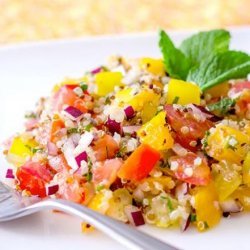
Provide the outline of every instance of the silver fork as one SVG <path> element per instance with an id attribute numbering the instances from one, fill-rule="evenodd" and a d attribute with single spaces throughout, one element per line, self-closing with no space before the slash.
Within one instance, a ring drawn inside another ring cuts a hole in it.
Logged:
<path id="1" fill-rule="evenodd" d="M 109 217 L 103 215 L 81 205 L 69 201 L 57 199 L 50 199 L 42 200 L 36 197 L 23 197 L 18 193 L 0 181 L 0 222 L 9 221 L 35 213 L 42 210 L 55 209 L 77 216 L 89 223 L 114 239 L 128 247 L 130 249 L 161 250 L 171 250 L 178 249 L 155 238 L 136 229 L 131 226 L 124 224 Z"/>

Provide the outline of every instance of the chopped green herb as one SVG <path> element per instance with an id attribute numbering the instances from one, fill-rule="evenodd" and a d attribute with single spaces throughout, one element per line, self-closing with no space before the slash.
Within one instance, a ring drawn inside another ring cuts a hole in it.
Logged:
<path id="1" fill-rule="evenodd" d="M 44 150 L 41 148 L 33 148 L 29 145 L 26 145 L 24 146 L 30 150 L 32 154 L 34 154 L 38 152 L 42 152 Z"/>
<path id="2" fill-rule="evenodd" d="M 206 131 L 205 134 L 204 138 L 202 140 L 202 148 L 205 149 L 206 149 L 206 148 L 208 145 L 208 140 L 207 142 L 209 135 L 210 137 L 211 132 L 210 134 L 210 131 Z"/>
<path id="3" fill-rule="evenodd" d="M 238 148 L 236 146 L 238 143 L 234 136 L 228 136 L 226 139 L 226 143 L 225 147 L 234 151 Z"/>
<path id="4" fill-rule="evenodd" d="M 170 198 L 167 198 L 167 205 L 170 212 L 172 212 L 174 210 L 172 202 Z"/>
<path id="5" fill-rule="evenodd" d="M 84 128 L 85 131 L 89 132 L 90 130 L 93 126 L 93 124 L 89 123 L 91 124 L 86 125 Z"/>
<path id="6" fill-rule="evenodd" d="M 196 214 L 191 214 L 190 217 L 190 221 L 192 222 L 196 222 Z"/>
<path id="7" fill-rule="evenodd" d="M 82 82 L 81 81 L 80 86 L 83 91 L 86 91 L 88 89 L 88 85 L 86 83 Z"/>
<path id="8" fill-rule="evenodd" d="M 179 100 L 179 96 L 175 96 L 174 100 L 173 100 L 172 104 L 177 104 Z"/>
<path id="9" fill-rule="evenodd" d="M 88 156 L 88 171 L 86 175 L 84 176 L 86 176 L 86 180 L 89 182 L 91 182 L 93 174 L 92 175 L 92 170 L 93 164 L 90 158 Z"/>
<path id="10" fill-rule="evenodd" d="M 70 135 L 76 133 L 78 133 L 78 128 L 70 128 L 67 130 L 67 134 Z"/>
<path id="11" fill-rule="evenodd" d="M 98 192 L 102 190 L 103 188 L 104 190 L 104 185 L 99 185 L 96 187 L 96 191 L 98 191 Z"/>
<path id="12" fill-rule="evenodd" d="M 208 229 L 209 227 L 208 223 L 205 221 L 204 222 L 205 229 Z"/>
<path id="13" fill-rule="evenodd" d="M 25 118 L 28 119 L 33 119 L 37 118 L 37 115 L 33 112 L 25 114 Z"/>
<path id="14" fill-rule="evenodd" d="M 206 107 L 208 107 L 209 111 L 215 111 L 219 112 L 220 115 L 223 116 L 227 114 L 231 109 L 231 108 L 235 106 L 236 101 L 230 98 L 224 98 L 220 100 L 220 101 L 213 104 L 210 104 Z"/>
<path id="15" fill-rule="evenodd" d="M 111 104 L 111 100 L 110 97 L 107 97 L 105 100 L 105 105 L 107 105 Z"/>

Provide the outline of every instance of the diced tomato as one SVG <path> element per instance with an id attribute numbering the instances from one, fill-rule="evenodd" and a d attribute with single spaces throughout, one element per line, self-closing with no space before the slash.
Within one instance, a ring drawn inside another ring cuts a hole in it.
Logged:
<path id="1" fill-rule="evenodd" d="M 84 100 L 79 97 L 73 90 L 77 85 L 64 85 L 57 91 L 53 97 L 52 105 L 55 111 L 60 111 L 62 110 L 64 105 L 67 105 L 72 106 L 78 109 L 84 113 L 86 113 L 87 109 L 85 105 L 85 104 Z"/>
<path id="2" fill-rule="evenodd" d="M 177 169 L 173 169 L 176 178 L 191 184 L 203 186 L 208 184 L 211 180 L 211 176 L 210 169 L 205 158 L 201 158 L 196 154 L 190 152 L 185 156 L 174 156 L 169 159 L 170 165 L 171 166 L 176 165 L 175 168 Z"/>
<path id="3" fill-rule="evenodd" d="M 111 159 L 114 158 L 119 149 L 119 146 L 112 136 L 108 135 L 104 135 L 103 137 L 97 140 L 94 144 L 93 149 L 95 153 L 96 160 L 99 161 L 103 161 L 107 159 Z"/>
<path id="4" fill-rule="evenodd" d="M 229 97 L 231 94 L 235 94 L 241 92 L 246 89 L 250 89 L 250 81 L 243 81 L 239 82 L 233 85 L 231 89 L 230 88 Z"/>
<path id="5" fill-rule="evenodd" d="M 61 130 L 66 127 L 65 126 L 64 122 L 58 117 L 55 117 L 52 122 L 51 126 L 50 137 L 50 141 L 54 143 L 55 143 L 59 140 L 61 139 L 62 135 Z"/>
<path id="6" fill-rule="evenodd" d="M 130 156 L 123 164 L 118 172 L 118 177 L 120 178 L 129 180 L 134 181 L 139 181 L 145 178 L 146 178 L 160 158 L 160 153 L 146 144 L 141 144 Z"/>
<path id="7" fill-rule="evenodd" d="M 201 113 L 204 117 L 203 116 L 200 120 L 199 117 L 195 117 L 194 112 L 189 108 L 174 108 L 173 105 L 165 105 L 166 117 L 168 122 L 172 128 L 176 133 L 176 141 L 182 145 L 184 147 L 189 148 L 187 149 L 193 150 L 197 149 L 198 140 L 202 139 L 204 137 L 207 130 L 208 130 L 215 125 L 214 124 L 211 120 L 204 118 L 207 114 L 201 111 Z M 191 142 L 195 142 L 194 144 Z"/>
<path id="8" fill-rule="evenodd" d="M 37 195 L 40 197 L 45 197 L 46 195 L 45 184 L 49 182 L 52 178 L 52 177 L 51 173 L 47 169 L 45 165 L 41 165 L 40 163 L 36 162 L 27 162 L 26 164 L 18 168 L 17 173 L 17 178 L 20 182 L 19 187 L 20 185 L 21 190 L 25 190 L 29 191 L 32 195 Z"/>
<path id="9" fill-rule="evenodd" d="M 61 173 L 56 175 L 57 179 L 57 180 L 60 184 L 61 182 L 59 190 L 57 193 L 57 197 L 60 198 L 72 201 L 78 203 L 83 203 L 85 200 L 85 192 L 83 186 L 80 185 L 80 182 L 76 176 L 66 173 L 68 172 L 63 172 Z"/>
<path id="10" fill-rule="evenodd" d="M 117 158 L 114 159 L 109 160 L 105 160 L 107 161 L 101 163 L 101 165 L 94 169 L 93 172 L 93 181 L 95 184 L 104 183 L 104 185 L 108 187 L 115 181 L 117 177 L 117 173 L 121 166 L 123 162 L 121 159 Z"/>

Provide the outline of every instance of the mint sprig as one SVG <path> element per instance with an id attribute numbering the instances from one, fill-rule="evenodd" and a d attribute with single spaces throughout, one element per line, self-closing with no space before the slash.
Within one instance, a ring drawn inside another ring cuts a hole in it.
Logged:
<path id="1" fill-rule="evenodd" d="M 160 30 L 160 35 L 159 46 L 162 52 L 166 70 L 170 76 L 170 77 L 189 81 L 196 83 L 204 91 L 229 79 L 234 79 L 245 78 L 250 72 L 250 56 L 247 54 L 242 52 L 229 50 L 230 34 L 228 31 L 220 29 L 221 30 L 214 30 L 198 33 L 184 40 L 181 44 L 180 48 L 176 47 L 168 35 L 164 31 Z"/>

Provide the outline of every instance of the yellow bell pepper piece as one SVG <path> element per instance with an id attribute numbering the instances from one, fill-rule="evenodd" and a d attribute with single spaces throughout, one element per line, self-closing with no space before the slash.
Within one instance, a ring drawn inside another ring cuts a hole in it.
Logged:
<path id="1" fill-rule="evenodd" d="M 122 86 L 121 79 L 122 81 L 122 74 L 119 72 L 100 72 L 95 75 L 95 82 L 97 86 L 96 94 L 100 96 L 104 96 L 108 94 L 114 90 L 115 86 Z"/>
<path id="2" fill-rule="evenodd" d="M 20 136 L 16 137 L 15 137 L 12 143 L 8 153 L 7 159 L 16 166 L 18 167 L 22 165 L 26 162 L 27 158 L 27 157 L 31 157 L 33 155 L 32 148 L 36 147 L 37 145 L 35 141 L 33 140 L 25 140 Z"/>
<path id="3" fill-rule="evenodd" d="M 222 83 L 215 86 L 211 88 L 206 91 L 205 90 L 205 94 L 209 94 L 213 97 L 215 98 L 218 97 L 222 97 L 222 96 L 226 97 L 228 92 L 230 88 L 229 83 L 227 82 L 223 83 Z"/>
<path id="4" fill-rule="evenodd" d="M 200 95 L 201 91 L 200 89 L 197 85 L 187 82 L 180 80 L 175 79 L 171 79 L 168 85 L 167 100 L 167 104 L 171 104 L 175 103 L 183 105 L 190 104 L 195 104 L 199 105 L 200 103 Z"/>
<path id="5" fill-rule="evenodd" d="M 220 125 L 215 128 L 215 130 L 212 134 L 208 136 L 207 141 L 208 146 L 206 151 L 208 155 L 214 158 L 219 161 L 225 160 L 229 162 L 235 163 L 240 165 L 242 160 L 244 160 L 247 153 L 250 142 L 250 137 L 242 132 L 231 127 L 223 125 Z"/>
<path id="6" fill-rule="evenodd" d="M 212 182 L 207 186 L 203 187 L 199 187 L 195 190 L 194 201 L 194 205 L 196 212 L 196 224 L 197 228 L 199 231 L 203 231 L 214 226 L 219 223 L 219 222 L 221 218 L 221 211 L 219 207 L 218 200 L 218 196 L 215 188 L 213 183 Z"/>
<path id="7" fill-rule="evenodd" d="M 236 200 L 239 200 L 240 204 L 242 204 L 243 207 L 245 211 L 250 211 L 250 187 L 245 185 L 238 187 L 237 190 L 229 197 Z"/>
<path id="8" fill-rule="evenodd" d="M 248 152 L 244 160 L 244 162 L 242 168 L 242 172 L 243 184 L 250 184 L 250 152 Z"/>
<path id="9" fill-rule="evenodd" d="M 151 58 L 145 57 L 147 58 L 141 58 L 139 62 L 140 68 L 145 70 L 155 75 L 157 75 L 161 76 L 165 75 L 164 63 L 163 63 L 162 59 L 157 59 Z"/>
<path id="10" fill-rule="evenodd" d="M 88 205 L 88 207 L 94 210 L 103 214 L 105 214 L 109 207 L 110 200 L 112 199 L 112 191 L 108 190 L 100 190 L 102 191 L 98 193 L 93 197 Z"/>
<path id="11" fill-rule="evenodd" d="M 160 97 L 160 95 L 155 93 L 153 90 L 149 89 L 144 89 L 138 93 L 136 94 L 134 94 L 134 90 L 131 88 L 126 88 L 116 93 L 116 99 L 120 105 L 131 105 L 136 111 L 140 111 L 144 108 L 145 104 L 150 103 L 157 108 L 159 103 Z"/>
<path id="12" fill-rule="evenodd" d="M 225 161 L 223 161 L 215 165 L 214 163 L 211 168 L 219 169 L 219 171 L 214 171 L 213 174 L 214 184 L 216 188 L 219 198 L 220 202 L 226 199 L 239 187 L 242 182 L 242 178 L 240 174 L 235 170 L 233 164 Z"/>
<path id="13" fill-rule="evenodd" d="M 172 147 L 174 143 L 174 141 L 167 126 L 165 118 L 166 116 L 165 112 L 162 111 L 153 118 L 148 122 L 143 125 L 138 131 L 137 133 L 140 138 L 141 142 L 149 145 L 153 148 L 157 150 L 164 150 L 168 149 Z"/>

